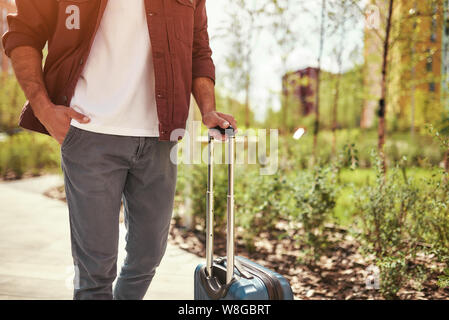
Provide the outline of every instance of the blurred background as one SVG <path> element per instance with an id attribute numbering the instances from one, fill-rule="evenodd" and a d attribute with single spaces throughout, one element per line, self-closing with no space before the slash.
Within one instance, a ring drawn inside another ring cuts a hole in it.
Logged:
<path id="1" fill-rule="evenodd" d="M 282 273 L 291 281 L 296 297 L 307 299 L 395 298 L 441 299 L 449 296 L 449 0 L 232 0 L 207 1 L 210 39 L 217 71 L 217 108 L 223 112 L 232 113 L 238 121 L 241 135 L 253 129 L 279 129 L 279 167 L 275 175 L 261 176 L 259 169 L 263 164 L 243 164 L 236 167 L 236 198 L 238 233 L 238 252 Z M 17 122 L 25 98 L 15 79 L 8 59 L 0 54 L 0 178 L 5 181 L 46 174 L 60 174 L 59 146 L 52 138 L 18 129 Z M 204 165 L 180 164 L 171 241 L 189 251 L 203 257 L 206 172 Z M 223 254 L 226 199 L 226 167 L 218 166 L 216 174 L 216 225 L 218 253 Z M 6 14 L 15 11 L 14 0 L 0 0 L 0 33 L 7 31 Z M 63 189 L 61 185 L 47 194 L 64 200 Z M 189 125 L 200 118 L 197 108 L 191 108 Z"/>

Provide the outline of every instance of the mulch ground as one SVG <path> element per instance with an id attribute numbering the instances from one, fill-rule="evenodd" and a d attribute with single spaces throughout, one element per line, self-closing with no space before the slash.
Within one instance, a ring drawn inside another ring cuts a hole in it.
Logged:
<path id="1" fill-rule="evenodd" d="M 366 281 L 367 277 L 373 273 L 368 270 L 374 260 L 364 256 L 360 253 L 358 241 L 342 229 L 335 228 L 329 238 L 333 244 L 325 255 L 313 263 L 306 264 L 299 259 L 301 253 L 304 249 L 294 240 L 294 236 L 280 239 L 267 233 L 261 234 L 254 242 L 254 248 L 251 252 L 247 250 L 245 243 L 241 237 L 237 236 L 236 243 L 236 254 L 250 259 L 285 276 L 290 282 L 296 299 L 312 300 L 331 299 L 335 300 L 362 299 L 382 299 L 379 290 L 367 288 Z M 398 295 L 399 299 L 449 299 L 449 288 L 443 289 L 437 285 L 437 278 L 440 273 L 436 271 L 430 271 L 429 265 L 428 278 L 419 289 L 412 281 L 404 288 L 399 291 Z M 187 230 L 173 222 L 170 234 L 170 241 L 182 248 L 201 257 L 205 257 L 205 237 L 204 232 Z M 226 256 L 226 241 L 224 236 L 215 235 L 214 247 L 216 256 Z M 435 261 L 428 261 L 433 267 L 437 267 Z M 430 260 L 429 256 L 421 259 Z M 434 269 L 441 270 L 441 267 Z"/>
<path id="2" fill-rule="evenodd" d="M 237 229 L 236 248 L 236 254 L 250 259 L 285 276 L 290 282 L 296 299 L 312 300 L 321 299 L 343 300 L 354 299 L 382 299 L 379 290 L 367 288 L 366 281 L 367 277 L 373 273 L 368 270 L 374 260 L 361 254 L 359 242 L 343 229 L 338 227 L 329 229 L 329 239 L 331 244 L 325 255 L 313 263 L 304 263 L 300 258 L 302 253 L 305 249 L 294 239 L 302 230 L 289 234 L 281 239 L 272 233 L 262 233 L 253 242 L 253 248 L 250 252 L 240 234 L 244 231 Z M 438 275 L 440 275 L 443 267 L 434 261 L 431 256 L 419 256 L 417 262 L 427 267 L 427 280 L 419 286 L 411 280 L 398 294 L 399 299 L 449 299 L 449 288 L 440 288 L 437 284 Z M 198 230 L 189 230 L 179 225 L 173 219 L 169 237 L 169 241 L 183 249 L 200 257 L 205 257 L 205 233 Z M 215 234 L 214 249 L 215 256 L 226 256 L 226 240 L 223 235 Z M 50 197 L 65 201 L 64 187 L 49 189 L 45 194 Z M 279 223 L 277 230 L 279 234 L 289 232 Z"/>

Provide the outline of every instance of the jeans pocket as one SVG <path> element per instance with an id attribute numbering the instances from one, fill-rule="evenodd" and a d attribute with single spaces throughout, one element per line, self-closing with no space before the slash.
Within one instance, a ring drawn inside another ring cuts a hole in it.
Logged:
<path id="1" fill-rule="evenodd" d="M 77 137 L 80 135 L 81 130 L 71 125 L 70 124 L 69 129 L 61 145 L 61 150 L 65 150 L 69 147 L 75 142 Z"/>

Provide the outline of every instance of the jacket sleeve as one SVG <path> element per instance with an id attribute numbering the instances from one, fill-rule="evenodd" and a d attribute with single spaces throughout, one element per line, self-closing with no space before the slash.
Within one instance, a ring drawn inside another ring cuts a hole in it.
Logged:
<path id="1" fill-rule="evenodd" d="M 192 75 L 193 79 L 200 77 L 209 77 L 215 84 L 215 67 L 212 58 L 212 51 L 209 42 L 209 37 L 207 29 L 207 19 L 206 6 L 205 4 L 206 0 L 198 0 L 196 5 L 195 12 L 193 51 Z"/>
<path id="2" fill-rule="evenodd" d="M 58 5 L 56 0 L 16 0 L 17 13 L 8 15 L 7 18 L 9 29 L 3 36 L 2 41 L 6 56 L 10 56 L 13 49 L 20 46 L 30 46 L 35 48 L 41 53 L 46 43 L 50 38 L 53 32 L 57 14 L 57 7 Z"/>

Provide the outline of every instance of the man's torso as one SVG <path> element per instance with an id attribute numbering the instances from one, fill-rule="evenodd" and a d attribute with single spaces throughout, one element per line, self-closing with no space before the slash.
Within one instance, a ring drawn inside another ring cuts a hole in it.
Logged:
<path id="1" fill-rule="evenodd" d="M 215 70 L 211 56 L 207 27 L 205 0 L 144 0 L 147 25 L 150 37 L 155 79 L 154 87 L 159 125 L 159 135 L 161 140 L 170 140 L 172 131 L 184 128 L 188 113 L 193 77 L 208 77 L 215 81 Z M 10 53 L 13 48 L 22 45 L 31 45 L 40 50 L 48 39 L 48 51 L 44 71 L 44 80 L 50 98 L 54 104 L 70 106 L 79 80 L 86 66 L 96 34 L 99 29 L 108 2 L 112 0 L 17 0 L 18 14 L 8 18 L 10 29 L 3 38 L 6 52 Z M 49 133 L 33 114 L 31 107 L 28 103 L 21 113 L 20 125 L 25 128 L 44 133 Z M 133 55 L 120 58 L 120 64 L 125 60 L 133 60 Z"/>
<path id="2" fill-rule="evenodd" d="M 159 136 L 157 111 L 156 107 L 154 70 L 150 40 L 146 18 L 144 0 L 113 0 L 108 3 L 98 30 L 95 37 L 90 54 L 85 67 L 78 81 L 71 103 L 71 107 L 84 114 L 89 116 L 91 121 L 87 124 L 81 124 L 73 119 L 71 124 L 81 129 L 99 133 L 130 136 L 140 136 L 155 137 Z M 68 26 L 72 20 L 68 19 Z"/>

